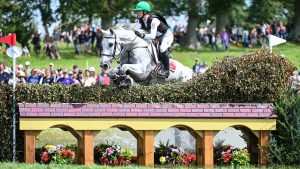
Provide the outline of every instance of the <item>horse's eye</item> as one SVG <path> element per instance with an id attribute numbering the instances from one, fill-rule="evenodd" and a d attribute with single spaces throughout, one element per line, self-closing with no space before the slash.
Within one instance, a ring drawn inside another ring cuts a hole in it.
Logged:
<path id="1" fill-rule="evenodd" d="M 113 45 L 113 43 L 109 43 L 109 47 L 112 47 Z"/>

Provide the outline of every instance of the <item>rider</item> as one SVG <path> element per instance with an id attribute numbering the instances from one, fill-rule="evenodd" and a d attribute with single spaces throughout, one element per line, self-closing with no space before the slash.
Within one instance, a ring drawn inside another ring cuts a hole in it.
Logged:
<path id="1" fill-rule="evenodd" d="M 160 53 L 161 59 L 164 69 L 160 69 L 157 74 L 161 77 L 167 78 L 169 75 L 169 62 L 170 54 L 168 50 L 168 49 L 171 45 L 173 41 L 173 35 L 169 28 L 169 27 L 166 21 L 162 16 L 155 14 L 151 13 L 151 6 L 145 1 L 140 1 L 136 6 L 134 10 L 135 11 L 141 25 L 142 29 L 148 32 L 147 34 L 143 34 L 135 30 L 135 34 L 140 37 L 148 40 L 152 40 L 156 39 L 159 40 L 160 44 Z"/>

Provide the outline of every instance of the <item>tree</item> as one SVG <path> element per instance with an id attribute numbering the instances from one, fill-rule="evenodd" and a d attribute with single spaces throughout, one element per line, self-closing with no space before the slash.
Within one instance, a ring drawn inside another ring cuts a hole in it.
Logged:
<path id="1" fill-rule="evenodd" d="M 51 7 L 51 0 L 35 0 L 29 3 L 34 4 L 34 9 L 38 9 L 40 11 L 41 17 L 43 23 L 43 27 L 44 27 L 46 33 L 49 34 L 48 28 L 49 28 L 51 24 L 55 22 L 55 19 L 53 15 L 54 13 L 53 9 Z"/>
<path id="2" fill-rule="evenodd" d="M 165 16 L 169 16 L 183 14 L 187 14 L 189 18 L 188 21 L 187 30 L 185 35 L 184 38 L 182 46 L 189 47 L 194 44 L 195 44 L 196 41 L 195 30 L 197 27 L 200 18 L 201 0 L 188 0 L 188 2 L 185 0 L 171 0 L 166 3 L 166 1 L 155 0 L 151 0 L 154 10 L 161 14 Z"/>
<path id="3" fill-rule="evenodd" d="M 270 23 L 274 21 L 275 20 L 281 20 L 283 15 L 283 9 L 284 9 L 281 2 L 278 0 L 252 0 L 252 4 L 249 9 L 249 13 L 248 22 L 253 23 L 259 23 L 266 22 Z"/>
<path id="4" fill-rule="evenodd" d="M 17 1 L 11 0 L 0 0 L 0 10 L 1 14 L 0 21 L 0 27 L 1 25 L 3 35 L 6 35 L 10 33 L 16 33 L 17 37 L 17 41 L 23 45 L 27 43 L 31 37 L 34 29 L 32 20 L 33 14 L 33 7 L 30 0 Z"/>
<path id="5" fill-rule="evenodd" d="M 60 20 L 61 22 L 61 27 L 62 31 L 68 31 L 73 29 L 73 27 L 79 23 L 81 18 L 82 18 L 80 13 L 79 12 L 80 8 L 79 1 L 77 0 L 70 1 L 68 0 L 59 0 L 59 6 L 56 10 L 55 12 L 56 16 L 56 20 Z"/>
<path id="6" fill-rule="evenodd" d="M 196 38 L 195 30 L 196 30 L 198 22 L 200 15 L 199 16 L 200 11 L 200 7 L 201 1 L 199 0 L 188 0 L 188 5 L 189 7 L 187 12 L 188 14 L 189 19 L 188 20 L 187 30 L 185 35 L 184 38 L 184 44 L 182 44 L 186 47 L 189 47 L 194 44 L 195 44 L 197 39 Z"/>
<path id="7" fill-rule="evenodd" d="M 232 9 L 237 9 L 242 8 L 243 4 L 244 6 L 245 4 L 244 0 L 229 0 L 231 1 L 225 0 L 209 0 L 208 3 L 208 10 L 210 15 L 216 14 L 216 31 L 217 33 L 221 32 L 222 29 L 225 28 L 226 24 L 229 24 L 229 19 L 232 11 L 236 11 Z"/>
<path id="8" fill-rule="evenodd" d="M 107 29 L 112 26 L 112 22 L 114 18 L 129 18 L 132 13 L 132 10 L 136 2 L 136 0 L 100 0 L 99 3 L 101 4 L 101 8 L 99 10 L 99 15 L 101 18 L 102 23 L 102 27 L 103 29 Z"/>
<path id="9" fill-rule="evenodd" d="M 294 12 L 295 10 L 294 23 L 295 27 L 294 32 L 295 30 L 294 34 L 295 32 L 295 40 L 298 42 L 300 42 L 300 1 L 298 0 L 294 0 Z"/>

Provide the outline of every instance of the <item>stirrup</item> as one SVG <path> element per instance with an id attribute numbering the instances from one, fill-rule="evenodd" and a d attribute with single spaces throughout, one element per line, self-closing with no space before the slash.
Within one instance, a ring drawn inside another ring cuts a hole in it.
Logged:
<path id="1" fill-rule="evenodd" d="M 162 73 L 160 69 L 157 73 L 157 76 L 161 78 L 168 78 L 169 74 L 169 71 L 165 70 L 164 69 Z"/>

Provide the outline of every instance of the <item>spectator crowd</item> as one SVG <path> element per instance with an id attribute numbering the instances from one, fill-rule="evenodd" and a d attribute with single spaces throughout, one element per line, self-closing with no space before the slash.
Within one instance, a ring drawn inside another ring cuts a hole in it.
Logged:
<path id="1" fill-rule="evenodd" d="M 292 21 L 285 25 L 281 22 L 275 23 L 271 23 L 263 22 L 255 27 L 251 28 L 246 27 L 242 25 L 232 25 L 228 24 L 221 32 L 216 32 L 216 28 L 208 24 L 204 27 L 200 27 L 200 26 L 196 28 L 195 34 L 197 42 L 191 47 L 203 50 L 205 45 L 211 47 L 211 51 L 226 51 L 231 46 L 228 44 L 233 44 L 242 47 L 252 48 L 253 47 L 257 47 L 268 48 L 268 35 L 273 35 L 279 37 L 283 39 L 290 40 L 294 37 L 294 26 Z M 179 24 L 174 27 L 174 42 L 180 44 L 182 43 L 186 28 L 181 24 Z M 221 49 L 218 47 L 222 46 Z"/>
<path id="2" fill-rule="evenodd" d="M 16 68 L 16 75 L 17 79 L 16 83 L 33 84 L 38 84 L 51 85 L 55 83 L 59 83 L 70 86 L 74 86 L 78 87 L 79 86 L 86 87 L 99 85 L 102 86 L 109 86 L 111 81 L 110 77 L 107 73 L 105 68 L 101 68 L 99 75 L 94 72 L 96 72 L 95 67 L 91 67 L 85 70 L 80 69 L 77 65 L 73 65 L 73 69 L 71 70 L 61 68 L 57 69 L 54 68 L 54 64 L 50 63 L 48 69 L 41 69 L 31 68 L 30 62 L 26 60 L 25 67 L 20 63 Z M 0 83 L 5 84 L 13 84 L 13 73 L 12 69 L 8 68 L 4 63 L 0 63 Z"/>
<path id="3" fill-rule="evenodd" d="M 43 41 L 44 45 L 43 49 L 47 55 L 52 59 L 60 59 L 59 48 L 59 44 L 64 44 L 65 42 L 68 47 L 72 42 L 74 46 L 74 50 L 76 54 L 85 53 L 94 53 L 97 55 L 101 54 L 102 49 L 101 45 L 102 37 L 103 36 L 100 27 L 91 26 L 87 24 L 80 26 L 75 26 L 73 30 L 69 31 L 63 31 L 59 28 L 54 29 L 53 35 L 51 37 L 49 33 L 46 33 Z M 33 50 L 35 54 L 40 54 L 42 48 L 41 41 L 42 43 L 40 32 L 36 30 L 31 41 L 33 46 Z M 28 51 L 27 53 L 29 54 L 28 44 L 23 45 L 23 51 L 26 50 Z"/>

